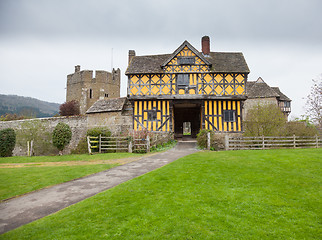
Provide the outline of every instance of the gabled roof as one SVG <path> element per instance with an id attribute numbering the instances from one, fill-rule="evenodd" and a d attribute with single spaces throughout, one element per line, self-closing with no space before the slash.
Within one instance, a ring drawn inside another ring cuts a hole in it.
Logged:
<path id="1" fill-rule="evenodd" d="M 198 51 L 186 40 L 170 55 L 170 56 L 165 62 L 161 64 L 161 67 L 165 67 L 175 56 L 187 46 L 190 50 L 200 58 L 205 64 L 210 65 L 212 64 Z"/>
<path id="2" fill-rule="evenodd" d="M 113 112 L 122 111 L 123 109 L 123 107 L 127 99 L 128 98 L 124 97 L 122 98 L 115 98 L 98 100 L 85 112 L 88 114 L 92 113 L 109 112 Z"/>
<path id="3" fill-rule="evenodd" d="M 284 101 L 291 101 L 286 95 L 282 93 L 278 87 L 271 87 L 265 83 L 265 81 L 260 77 L 255 81 L 247 81 L 246 86 L 246 94 L 248 98 L 266 98 L 275 97 L 279 99 L 277 100 Z"/>
<path id="4" fill-rule="evenodd" d="M 247 82 L 246 90 L 246 94 L 248 98 L 264 98 L 275 97 L 279 97 L 279 95 L 268 85 L 264 82 L 262 78 L 258 78 L 257 81 L 253 82 Z"/>
<path id="5" fill-rule="evenodd" d="M 164 73 L 162 66 L 164 66 L 177 54 L 186 46 L 188 47 L 199 57 L 207 64 L 211 67 L 211 71 L 217 73 L 249 73 L 250 71 L 243 55 L 241 52 L 210 52 L 209 56 L 205 57 L 202 53 L 198 51 L 186 40 L 182 45 L 171 54 L 156 55 L 140 56 L 134 56 L 131 61 L 125 73 L 126 75 L 133 74 L 147 74 L 152 73 L 159 74 Z"/>
<path id="6" fill-rule="evenodd" d="M 279 94 L 280 97 L 279 98 L 280 101 L 291 101 L 291 99 L 290 99 L 284 94 L 280 91 L 279 87 L 272 87 L 273 90 L 278 94 Z"/>

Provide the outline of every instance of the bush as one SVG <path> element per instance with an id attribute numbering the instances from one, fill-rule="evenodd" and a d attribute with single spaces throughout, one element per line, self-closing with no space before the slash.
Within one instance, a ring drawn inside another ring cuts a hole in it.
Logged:
<path id="1" fill-rule="evenodd" d="M 60 109 L 59 114 L 62 116 L 66 116 L 79 115 L 80 113 L 80 108 L 79 103 L 75 100 L 71 100 L 73 101 L 66 102 L 60 105 Z"/>
<path id="2" fill-rule="evenodd" d="M 54 146 L 60 151 L 62 151 L 69 142 L 70 142 L 72 135 L 71 129 L 67 124 L 63 123 L 58 123 L 55 128 L 52 135 L 53 143 Z"/>
<path id="3" fill-rule="evenodd" d="M 16 141 L 16 136 L 15 132 L 12 128 L 8 128 L 0 131 L 0 157 L 8 157 L 12 156 L 12 152 L 14 149 Z"/>
<path id="4" fill-rule="evenodd" d="M 76 148 L 71 151 L 71 154 L 84 154 L 88 153 L 88 146 L 87 139 L 88 138 L 85 137 L 81 138 Z"/>
<path id="5" fill-rule="evenodd" d="M 197 143 L 198 147 L 202 149 L 206 149 L 207 147 L 207 134 L 209 131 L 210 135 L 210 150 L 215 151 L 216 151 L 224 149 L 224 135 L 216 135 L 214 131 L 203 129 L 197 134 Z"/>
<path id="6" fill-rule="evenodd" d="M 318 132 L 315 126 L 310 124 L 305 121 L 291 121 L 286 123 L 285 135 L 288 136 L 294 136 L 292 135 L 301 136 L 314 136 L 319 133 Z"/>
<path id="7" fill-rule="evenodd" d="M 98 128 L 93 128 L 88 130 L 87 132 L 87 136 L 98 137 L 99 137 L 100 134 L 103 137 L 109 137 L 111 136 L 111 132 L 108 128 L 104 127 L 96 127 Z"/>

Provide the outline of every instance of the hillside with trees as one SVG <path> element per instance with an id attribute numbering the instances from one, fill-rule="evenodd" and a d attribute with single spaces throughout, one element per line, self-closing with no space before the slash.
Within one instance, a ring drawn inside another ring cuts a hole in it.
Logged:
<path id="1" fill-rule="evenodd" d="M 29 97 L 25 97 L 14 95 L 6 95 L 0 94 L 0 116 L 4 116 L 7 114 L 15 114 L 19 116 L 23 116 L 29 118 L 34 118 L 49 117 L 53 116 L 59 112 L 59 108 L 60 104 L 43 101 L 33 98 Z"/>

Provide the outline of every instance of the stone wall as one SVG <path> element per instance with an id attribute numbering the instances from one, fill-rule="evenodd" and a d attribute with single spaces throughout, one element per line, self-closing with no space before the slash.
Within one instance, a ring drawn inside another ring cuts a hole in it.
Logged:
<path id="1" fill-rule="evenodd" d="M 29 122 L 39 121 L 45 128 L 47 132 L 51 134 L 58 123 L 60 122 L 68 124 L 71 128 L 72 132 L 72 138 L 70 143 L 65 149 L 63 153 L 66 154 L 70 153 L 72 149 L 75 149 L 79 142 L 81 138 L 85 137 L 88 129 L 96 127 L 108 127 L 113 135 L 118 135 L 122 132 L 132 129 L 132 117 L 129 111 L 125 111 L 121 112 L 112 112 L 92 114 L 85 115 L 81 116 L 63 117 L 46 118 L 34 119 L 23 120 L 9 121 L 0 121 L 0 129 L 11 128 L 16 129 L 14 130 L 19 131 L 24 124 L 24 123 Z M 14 152 L 14 156 L 22 156 L 26 155 L 27 149 L 27 143 L 22 145 L 16 144 Z M 59 151 L 53 151 L 52 148 L 48 148 L 48 152 L 44 155 L 57 154 Z"/>
<path id="2" fill-rule="evenodd" d="M 255 106 L 259 104 L 261 105 L 265 105 L 274 104 L 277 106 L 278 106 L 278 103 L 276 98 L 274 97 L 270 98 L 264 98 L 248 99 L 244 102 L 243 113 L 243 119 L 245 119 L 247 114 L 247 111 Z"/>

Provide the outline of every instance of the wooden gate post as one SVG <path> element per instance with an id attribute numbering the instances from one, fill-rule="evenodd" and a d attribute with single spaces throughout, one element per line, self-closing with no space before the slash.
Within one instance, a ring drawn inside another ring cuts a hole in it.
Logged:
<path id="1" fill-rule="evenodd" d="M 297 136 L 293 135 L 293 148 L 296 148 L 296 137 Z"/>
<path id="2" fill-rule="evenodd" d="M 226 151 L 229 150 L 229 135 L 226 134 L 225 137 L 225 149 Z"/>
<path id="3" fill-rule="evenodd" d="M 128 152 L 131 153 L 132 153 L 132 139 L 130 136 L 128 146 Z"/>
<path id="4" fill-rule="evenodd" d="M 91 149 L 90 138 L 88 135 L 87 138 L 88 150 L 89 154 L 92 154 Z"/>
<path id="5" fill-rule="evenodd" d="M 148 134 L 146 140 L 147 153 L 151 152 L 150 151 L 150 138 Z"/>
<path id="6" fill-rule="evenodd" d="M 210 132 L 207 132 L 207 150 L 210 150 Z"/>
<path id="7" fill-rule="evenodd" d="M 265 149 L 265 138 L 266 137 L 262 136 L 262 149 Z"/>
<path id="8" fill-rule="evenodd" d="M 320 147 L 319 146 L 319 139 L 317 133 L 315 137 L 316 137 L 316 148 Z"/>

